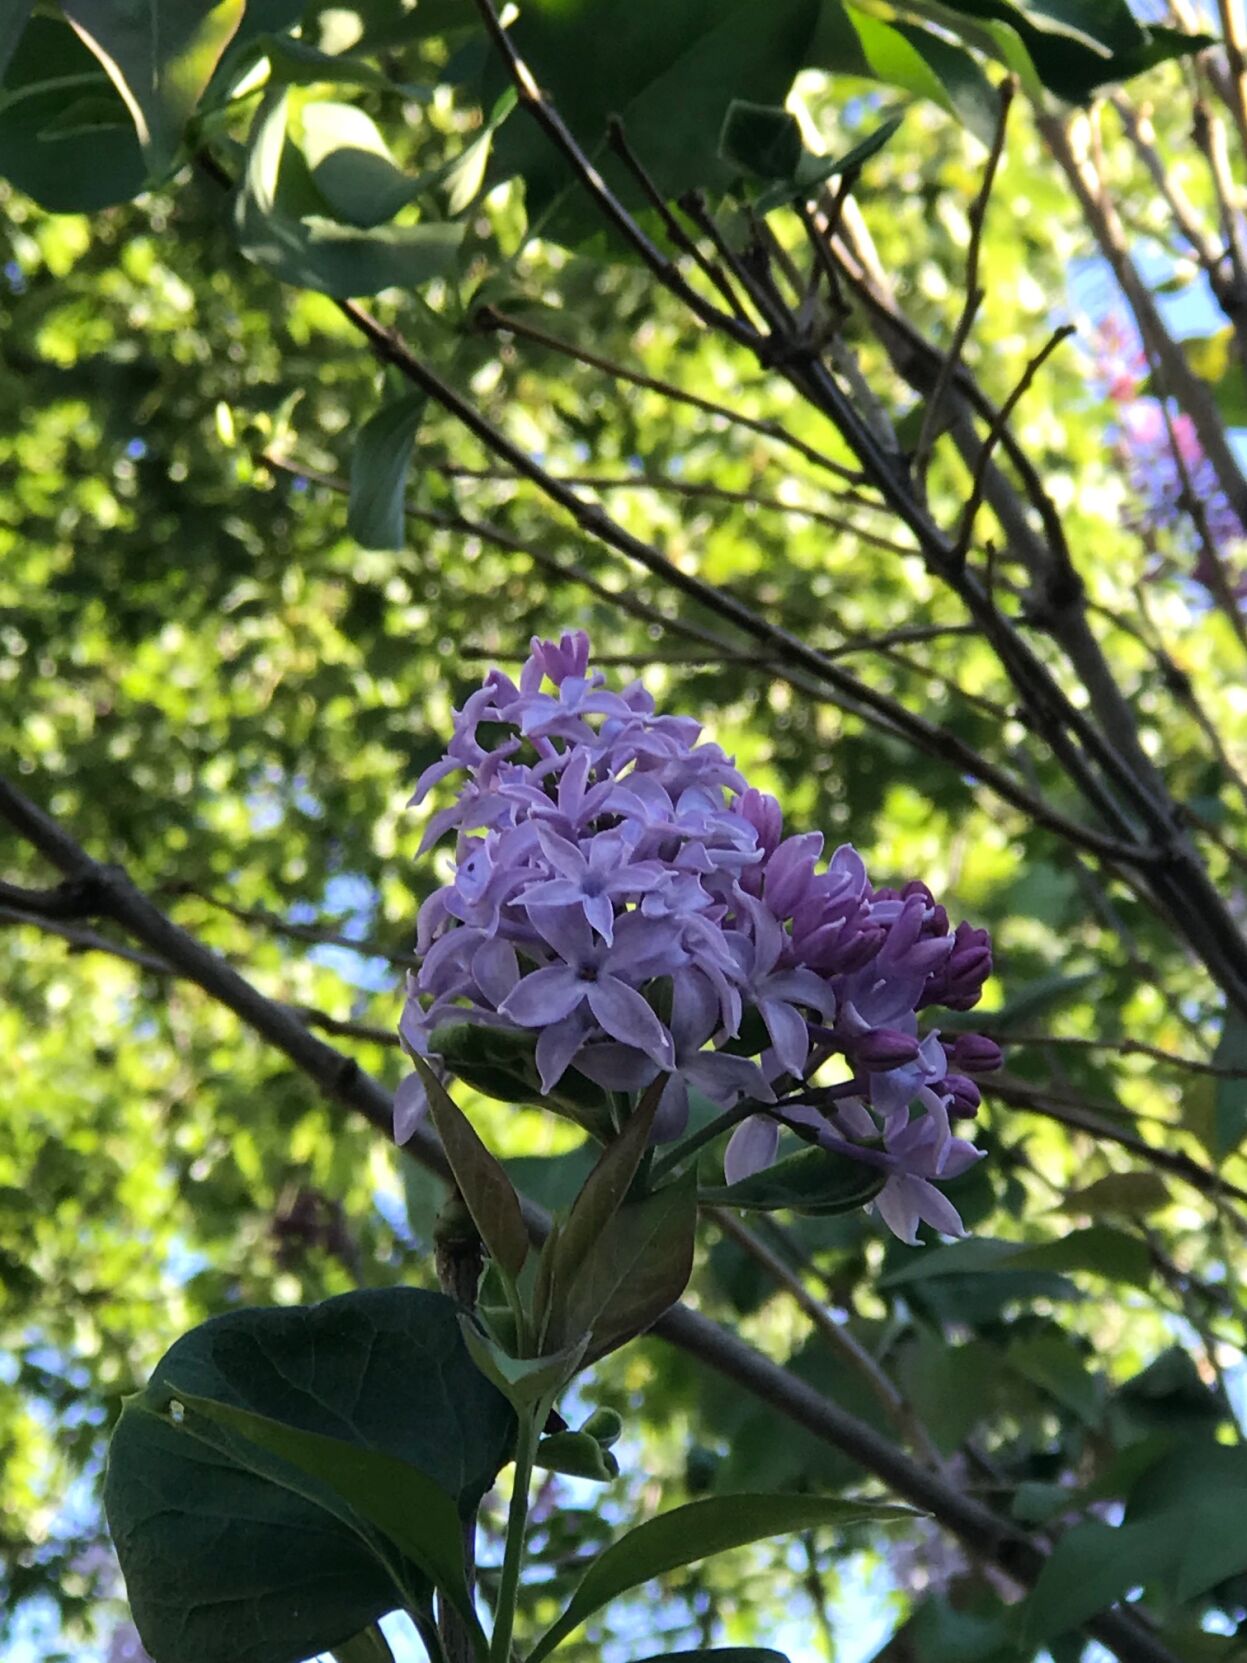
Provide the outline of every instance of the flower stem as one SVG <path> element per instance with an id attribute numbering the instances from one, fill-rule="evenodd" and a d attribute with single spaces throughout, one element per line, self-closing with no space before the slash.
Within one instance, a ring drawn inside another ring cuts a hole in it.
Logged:
<path id="1" fill-rule="evenodd" d="M 506 1539 L 490 1653 L 491 1663 L 508 1663 L 510 1653 L 528 1509 L 529 1491 L 538 1437 L 538 1416 L 532 1414 L 521 1417 L 518 1427 L 513 1485 L 508 1516 Z M 543 1420 L 545 1408 L 544 1402 L 541 1406 Z"/>
<path id="2" fill-rule="evenodd" d="M 758 1109 L 758 1105 L 751 1103 L 741 1103 L 723 1113 L 673 1146 L 665 1155 L 655 1160 L 650 1175 L 651 1185 L 655 1184 L 683 1162 L 687 1157 L 696 1153 Z"/>

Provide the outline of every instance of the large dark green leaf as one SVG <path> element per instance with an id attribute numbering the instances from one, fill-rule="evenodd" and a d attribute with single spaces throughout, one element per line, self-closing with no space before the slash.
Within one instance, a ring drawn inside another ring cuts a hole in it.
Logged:
<path id="1" fill-rule="evenodd" d="M 809 1148 L 788 1157 L 769 1168 L 731 1185 L 702 1191 L 702 1201 L 756 1211 L 788 1210 L 821 1217 L 856 1210 L 877 1196 L 883 1186 L 885 1175 L 879 1168 Z"/>
<path id="2" fill-rule="evenodd" d="M 998 118 L 999 104 L 992 86 L 974 58 L 962 48 L 916 24 L 889 22 L 841 0 L 823 0 L 809 63 L 834 73 L 864 76 L 930 100 L 945 108 L 986 144 L 991 142 Z"/>
<path id="3" fill-rule="evenodd" d="M 1149 28 L 1137 19 L 1125 0 L 985 0 L 945 0 L 945 11 L 975 20 L 1005 25 L 1019 37 L 1044 85 L 1065 99 L 1076 102 L 1086 99 L 1097 87 L 1131 77 L 1160 62 L 1196 51 L 1211 43 L 1208 36 L 1190 36 L 1165 28 Z"/>
<path id="4" fill-rule="evenodd" d="M 357 1518 L 324 1483 L 308 1477 L 294 1490 L 289 1462 L 234 1434 L 214 1427 L 210 1443 L 169 1419 L 168 1404 L 175 1391 L 270 1419 L 292 1429 L 406 1463 L 448 1494 L 463 1513 L 475 1506 L 508 1454 L 514 1423 L 510 1407 L 473 1365 L 464 1348 L 453 1302 L 436 1293 L 392 1288 L 347 1295 L 307 1308 L 243 1310 L 211 1320 L 176 1342 L 158 1366 L 145 1393 L 127 1404 L 112 1443 L 105 1489 L 106 1508 L 138 1623 L 149 1650 L 169 1663 L 292 1663 L 351 1637 L 428 1581 L 413 1562 L 391 1553 L 398 1578 L 382 1567 Z"/>
<path id="5" fill-rule="evenodd" d="M 280 90 L 269 97 L 256 116 L 245 173 L 235 200 L 235 228 L 242 253 L 285 281 L 342 298 L 374 294 L 388 287 L 414 288 L 453 269 L 463 233 L 462 225 L 444 222 L 362 228 L 333 219 L 304 159 L 286 137 L 287 95 Z"/>
<path id="6" fill-rule="evenodd" d="M 728 106 L 736 97 L 779 106 L 805 61 L 818 11 L 818 0 L 769 0 L 764 8 L 752 0 L 687 0 L 676 6 L 661 0 L 532 0 L 512 28 L 515 43 L 577 137 L 617 191 L 633 206 L 644 200 L 633 178 L 604 152 L 607 121 L 612 114 L 621 117 L 629 143 L 662 191 L 672 195 L 694 187 L 727 187 L 734 172 L 717 155 L 718 138 Z M 542 219 L 561 197 L 558 216 L 543 228 L 561 235 L 596 229 L 600 223 L 557 152 L 529 118 L 509 120 L 496 135 L 491 170 L 495 176 L 523 175 L 530 220 Z"/>
<path id="7" fill-rule="evenodd" d="M 65 22 L 39 15 L 31 19 L 14 50 L 0 93 L 0 174 L 54 212 L 90 212 L 134 197 L 144 182 L 146 167 L 130 115 L 101 65 Z M 66 123 L 67 114 L 90 103 L 93 130 L 85 134 Z"/>
<path id="8" fill-rule="evenodd" d="M 311 1432 L 254 1412 L 186 1392 L 172 1379 L 143 1403 L 148 1412 L 166 1414 L 185 1437 L 197 1439 L 241 1462 L 302 1498 L 323 1505 L 325 1489 L 337 1504 L 326 1510 L 344 1522 L 362 1521 L 395 1547 L 467 1617 L 471 1609 L 463 1558 L 461 1517 L 455 1499 L 415 1466 L 352 1441 Z M 381 1545 L 373 1549 L 383 1566 L 393 1563 L 393 1556 Z M 256 1460 L 252 1448 L 274 1457 L 280 1465 Z M 377 1540 L 373 1530 L 358 1532 L 372 1544 Z M 411 1579 L 403 1575 L 398 1585 L 411 1586 Z M 217 1428 L 232 1436 L 223 1441 L 217 1435 Z"/>
<path id="9" fill-rule="evenodd" d="M 100 60 L 131 112 L 149 170 L 160 175 L 177 155 L 187 123 L 244 13 L 244 0 L 63 0 L 64 14 Z"/>
<path id="10" fill-rule="evenodd" d="M 791 1532 L 904 1516 L 909 1509 L 865 1502 L 813 1497 L 742 1494 L 704 1498 L 646 1521 L 609 1546 L 587 1570 L 565 1612 L 535 1646 L 529 1663 L 539 1663 L 571 1632 L 596 1611 L 621 1594 L 677 1568 L 748 1543 Z"/>

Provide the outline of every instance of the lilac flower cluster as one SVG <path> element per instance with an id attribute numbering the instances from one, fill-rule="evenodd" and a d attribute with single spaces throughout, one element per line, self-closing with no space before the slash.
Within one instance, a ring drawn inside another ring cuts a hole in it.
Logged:
<path id="1" fill-rule="evenodd" d="M 437 1059 L 439 1031 L 454 1023 L 532 1037 L 541 1092 L 554 1099 L 569 1086 L 632 1094 L 665 1077 L 654 1129 L 658 1142 L 680 1136 L 688 1119 L 690 1087 L 725 1109 L 747 1105 L 724 1156 L 728 1182 L 741 1180 L 775 1161 L 782 1131 L 883 1168 L 887 1180 L 875 1204 L 890 1228 L 911 1242 L 920 1219 L 947 1233 L 961 1233 L 960 1218 L 936 1184 L 965 1170 L 980 1153 L 950 1130 L 950 1117 L 973 1115 L 981 1097 L 974 1078 L 1000 1064 L 997 1046 L 978 1035 L 918 1033 L 918 1012 L 937 1006 L 964 1012 L 976 1003 L 992 963 L 987 932 L 950 921 L 922 882 L 876 889 L 852 846 L 840 846 L 823 865 L 820 833 L 785 836 L 779 803 L 749 786 L 730 759 L 688 718 L 659 714 L 639 682 L 616 692 L 589 670 L 589 638 L 581 633 L 535 642 L 517 684 L 496 668 L 456 714 L 449 751 L 418 781 L 414 803 L 444 779 L 462 775 L 455 800 L 430 819 L 421 849 L 456 832 L 455 879 L 424 902 L 417 926 L 418 971 L 411 976 L 400 1032 L 408 1051 Z M 396 1133 L 407 1137 L 423 1105 L 415 1075 L 397 1094 Z M 840 1083 L 819 1086 L 816 1075 L 839 1058 Z"/>
<path id="2" fill-rule="evenodd" d="M 1247 533 L 1216 478 L 1215 470 L 1203 450 L 1190 416 L 1176 411 L 1168 419 L 1159 400 L 1142 392 L 1148 372 L 1146 353 L 1118 319 L 1111 316 L 1101 322 L 1095 337 L 1096 375 L 1118 412 L 1114 436 L 1117 451 L 1138 504 L 1138 525 L 1144 531 L 1173 531 L 1186 521 L 1187 486 L 1202 507 L 1210 541 L 1223 556 L 1233 548 L 1240 553 Z M 1189 576 L 1207 589 L 1214 590 L 1213 555 L 1201 545 Z M 1247 601 L 1247 571 L 1230 569 L 1230 588 L 1238 599 Z"/>

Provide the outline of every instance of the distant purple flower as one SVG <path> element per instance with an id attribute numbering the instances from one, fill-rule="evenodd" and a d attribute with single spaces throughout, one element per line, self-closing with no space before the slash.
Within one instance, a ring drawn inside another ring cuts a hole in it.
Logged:
<path id="1" fill-rule="evenodd" d="M 448 753 L 421 774 L 414 800 L 458 774 L 456 798 L 432 816 L 422 848 L 454 830 L 457 841 L 454 879 L 424 902 L 400 1035 L 405 1048 L 438 1064 L 436 1032 L 442 1025 L 469 1025 L 531 1039 L 531 1056 L 544 1098 L 557 1104 L 568 1089 L 631 1094 L 665 1078 L 653 1135 L 659 1141 L 680 1135 L 688 1118 L 690 1088 L 724 1109 L 754 1106 L 729 1141 L 725 1161 L 729 1183 L 771 1164 L 788 1132 L 887 1170 L 879 1211 L 908 1240 L 919 1217 L 954 1232 L 960 1221 L 934 1184 L 964 1168 L 970 1146 L 948 1134 L 948 1115 L 971 1112 L 972 1079 L 1000 1059 L 990 1043 L 965 1034 L 945 1045 L 936 1029 L 918 1032 L 917 1011 L 936 1003 L 963 1010 L 976 1001 L 991 964 L 986 933 L 950 923 L 923 883 L 876 890 L 852 847 L 839 847 L 820 870 L 821 835 L 785 836 L 779 803 L 753 788 L 691 718 L 660 714 L 639 682 L 616 693 L 590 668 L 588 638 L 578 633 L 535 642 L 517 681 L 494 669 L 457 714 Z M 409 1137 L 425 1111 L 423 1087 L 413 1074 L 395 1096 L 396 1136 Z M 818 1070 L 838 1057 L 852 1077 L 818 1108 Z"/>

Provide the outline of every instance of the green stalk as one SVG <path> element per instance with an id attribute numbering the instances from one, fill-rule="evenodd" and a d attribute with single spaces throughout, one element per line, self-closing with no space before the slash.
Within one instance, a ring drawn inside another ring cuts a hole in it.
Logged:
<path id="1" fill-rule="evenodd" d="M 666 1152 L 661 1158 L 655 1160 L 650 1175 L 651 1185 L 655 1184 L 683 1162 L 687 1157 L 696 1153 L 758 1109 L 758 1105 L 751 1103 L 742 1103 L 718 1116 L 698 1131 L 693 1132 Z"/>
<path id="2" fill-rule="evenodd" d="M 490 1655 L 492 1663 L 509 1663 L 511 1645 L 529 1502 L 529 1491 L 539 1433 L 537 1414 L 521 1417 L 517 1435 L 514 1481 L 509 1510 L 504 1554 Z M 543 1422 L 546 1411 L 544 1401 L 539 1407 Z"/>

